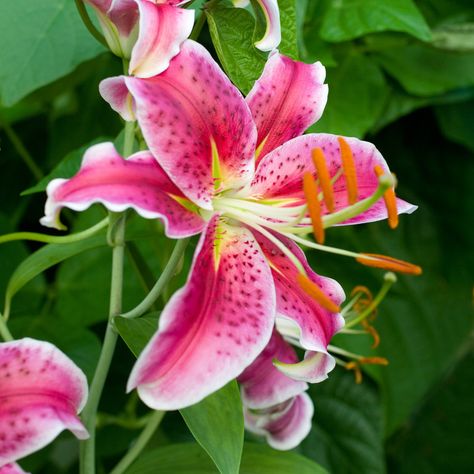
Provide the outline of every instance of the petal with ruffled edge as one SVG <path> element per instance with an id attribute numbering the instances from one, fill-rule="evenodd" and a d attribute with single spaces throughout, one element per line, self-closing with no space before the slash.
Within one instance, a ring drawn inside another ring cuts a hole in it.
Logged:
<path id="1" fill-rule="evenodd" d="M 159 218 L 164 221 L 166 234 L 173 239 L 198 234 L 205 226 L 205 222 L 197 212 L 196 206 L 185 198 L 181 192 L 169 179 L 149 152 L 139 152 L 124 160 L 117 152 L 111 141 L 90 147 L 86 152 L 79 172 L 70 179 L 56 179 L 51 181 L 47 188 L 48 198 L 45 207 L 45 215 L 40 221 L 45 227 L 62 228 L 59 219 L 60 208 L 67 207 L 76 211 L 83 211 L 94 203 L 101 203 L 110 210 L 120 212 L 132 207 L 141 216 L 150 219 Z"/>
<path id="2" fill-rule="evenodd" d="M 275 330 L 269 343 L 257 358 L 242 374 L 238 379 L 241 387 L 242 399 L 244 405 L 251 409 L 264 409 L 284 402 L 306 390 L 308 387 L 306 383 L 294 380 L 284 375 L 274 367 L 273 362 L 275 358 L 280 361 L 291 364 L 299 361 L 293 348 L 292 348 Z"/>
<path id="3" fill-rule="evenodd" d="M 278 47 L 281 41 L 281 36 L 280 15 L 277 0 L 257 0 L 263 11 L 266 21 L 266 28 L 264 36 L 254 44 L 257 48 L 263 51 L 270 51 Z M 234 6 L 244 8 L 249 4 L 249 0 L 233 0 Z"/>
<path id="4" fill-rule="evenodd" d="M 327 378 L 327 373 L 333 369 L 335 365 L 334 359 L 327 351 L 327 347 L 333 335 L 343 327 L 345 321 L 340 314 L 332 313 L 323 307 L 300 288 L 297 282 L 298 269 L 290 260 L 275 244 L 259 233 L 254 232 L 259 244 L 270 263 L 275 284 L 277 299 L 277 323 L 279 320 L 288 321 L 285 327 L 289 327 L 293 330 L 282 335 L 296 339 L 303 348 L 309 351 L 314 351 L 320 354 L 317 358 L 313 358 L 312 362 L 318 362 L 317 367 L 308 367 L 307 377 L 298 377 L 298 379 L 314 383 L 319 382 Z M 283 236 L 275 234 L 303 265 L 309 279 L 318 285 L 322 290 L 335 304 L 340 305 L 345 296 L 341 286 L 333 279 L 317 275 L 308 264 L 305 256 L 301 249 L 291 240 Z M 281 369 L 280 364 L 276 366 Z"/>
<path id="5" fill-rule="evenodd" d="M 254 155 L 256 139 L 256 129 L 246 102 L 204 47 L 188 39 L 183 44 L 180 54 L 173 58 L 168 68 L 161 74 L 149 79 L 126 77 L 125 82 L 134 99 L 135 113 L 149 148 L 172 180 L 190 199 L 203 208 L 212 209 L 211 200 L 217 187 L 238 187 L 251 181 L 254 171 Z"/>
<path id="6" fill-rule="evenodd" d="M 112 109 L 121 115 L 122 118 L 126 121 L 136 121 L 133 99 L 125 83 L 125 76 L 114 77 L 108 78 L 100 82 L 99 87 L 99 91 L 104 100 L 109 103 Z"/>
<path id="7" fill-rule="evenodd" d="M 279 407 L 276 407 L 274 412 L 258 413 L 245 409 L 244 413 L 245 425 L 248 430 L 256 434 L 265 436 L 269 445 L 275 449 L 282 450 L 287 450 L 295 448 L 309 433 L 311 429 L 311 423 L 314 411 L 313 403 L 310 398 L 305 392 Z"/>
<path id="8" fill-rule="evenodd" d="M 327 134 L 309 134 L 289 141 L 267 155 L 260 161 L 253 180 L 250 186 L 250 193 L 266 199 L 277 198 L 295 198 L 293 205 L 301 205 L 305 200 L 302 181 L 304 173 L 309 170 L 317 177 L 311 156 L 311 151 L 317 147 L 323 150 L 331 177 L 335 176 L 341 168 L 341 157 L 337 135 Z M 345 138 L 352 151 L 356 170 L 358 186 L 358 199 L 361 200 L 373 194 L 378 185 L 378 179 L 374 171 L 375 165 L 379 165 L 388 173 L 389 169 L 385 159 L 372 143 L 353 138 Z M 369 209 L 356 217 L 344 221 L 342 225 L 372 222 L 387 218 L 387 210 L 382 198 Z M 348 206 L 348 196 L 345 176 L 341 175 L 333 185 L 335 208 L 335 212 Z M 398 213 L 412 213 L 417 207 L 401 199 L 397 198 Z M 321 202 L 323 213 L 328 213 L 324 203 Z"/>
<path id="9" fill-rule="evenodd" d="M 140 398 L 151 408 L 162 410 L 180 409 L 198 402 L 236 377 L 258 356 L 270 339 L 275 319 L 275 292 L 269 267 L 256 241 L 246 228 L 227 225 L 216 215 L 211 220 L 198 245 L 188 281 L 185 286 L 174 294 L 161 314 L 159 329 L 140 356 L 129 378 L 128 391 L 137 388 Z"/>
<path id="10" fill-rule="evenodd" d="M 327 101 L 328 87 L 324 82 L 326 73 L 323 65 L 319 62 L 308 64 L 293 60 L 278 53 L 274 53 L 269 57 L 261 77 L 256 82 L 246 99 L 257 127 L 258 133 L 257 147 L 259 151 L 258 159 L 263 158 L 267 153 L 291 139 L 302 134 L 309 126 L 318 120 L 321 116 Z"/>
<path id="11" fill-rule="evenodd" d="M 0 467 L 0 474 L 31 474 L 24 471 L 18 464 L 14 463 L 10 463 Z"/>
<path id="12" fill-rule="evenodd" d="M 171 59 L 179 53 L 181 44 L 187 39 L 192 30 L 194 22 L 194 11 L 163 4 L 159 5 L 147 0 L 137 0 L 140 12 L 139 21 L 139 30 L 138 39 L 132 51 L 129 70 L 130 74 L 138 77 L 147 78 L 160 74 L 168 67 Z"/>
<path id="13" fill-rule="evenodd" d="M 0 465 L 11 463 L 47 445 L 64 429 L 69 429 L 80 439 L 86 439 L 88 434 L 77 416 L 85 404 L 88 392 L 86 378 L 82 371 L 66 356 L 58 349 L 50 343 L 27 338 L 0 344 Z"/>

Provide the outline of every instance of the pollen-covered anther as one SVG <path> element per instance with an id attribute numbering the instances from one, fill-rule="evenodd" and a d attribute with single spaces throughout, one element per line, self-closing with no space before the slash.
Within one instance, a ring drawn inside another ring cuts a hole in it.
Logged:
<path id="1" fill-rule="evenodd" d="M 366 266 L 383 269 L 400 273 L 415 275 L 419 275 L 423 272 L 421 267 L 402 260 L 396 259 L 392 257 L 377 254 L 367 253 L 361 253 L 356 259 L 356 261 Z"/>
<path id="2" fill-rule="evenodd" d="M 362 383 L 362 373 L 360 367 L 356 362 L 352 361 L 347 363 L 346 362 L 345 368 L 348 370 L 353 370 L 354 372 L 355 377 L 355 381 L 358 385 Z"/>
<path id="3" fill-rule="evenodd" d="M 310 172 L 306 172 L 303 177 L 303 189 L 307 204 L 313 228 L 313 233 L 316 240 L 319 244 L 324 244 L 325 234 L 321 212 L 321 206 L 318 197 L 319 194 L 317 185 L 311 173 Z"/>
<path id="4" fill-rule="evenodd" d="M 364 364 L 382 365 L 386 366 L 389 363 L 387 359 L 382 357 L 361 357 L 357 360 L 348 362 L 344 365 L 347 370 L 353 370 L 355 377 L 355 382 L 359 385 L 362 381 L 362 372 L 360 366 Z"/>
<path id="5" fill-rule="evenodd" d="M 358 190 L 356 169 L 353 154 L 351 149 L 349 145 L 346 140 L 342 137 L 338 137 L 338 140 L 340 149 L 342 166 L 344 171 L 347 187 L 348 197 L 348 201 L 350 205 L 355 204 L 358 198 Z"/>
<path id="6" fill-rule="evenodd" d="M 316 148 L 312 150 L 312 160 L 316 170 L 320 187 L 321 187 L 324 201 L 329 212 L 334 212 L 334 195 L 333 188 L 329 171 L 327 165 L 325 156 L 321 148 Z"/>
<path id="7" fill-rule="evenodd" d="M 340 313 L 340 307 L 329 298 L 321 289 L 317 284 L 312 281 L 306 276 L 302 274 L 297 274 L 297 281 L 300 287 L 310 296 L 318 303 L 324 308 L 333 313 Z"/>
<path id="8" fill-rule="evenodd" d="M 395 229 L 398 225 L 399 221 L 397 207 L 396 197 L 394 189 L 394 186 L 390 186 L 385 192 L 383 196 L 388 215 L 388 221 L 390 228 Z M 379 164 L 374 167 L 374 171 L 378 178 L 379 178 L 385 174 L 385 172 Z"/>
<path id="9" fill-rule="evenodd" d="M 364 320 L 360 322 L 366 332 L 373 337 L 373 342 L 371 348 L 374 349 L 378 347 L 380 343 L 380 336 L 378 332 L 375 327 L 370 324 L 367 320 Z"/>

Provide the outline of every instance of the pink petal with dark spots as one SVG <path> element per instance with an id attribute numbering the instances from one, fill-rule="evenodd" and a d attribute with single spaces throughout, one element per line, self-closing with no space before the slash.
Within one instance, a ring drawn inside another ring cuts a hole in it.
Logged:
<path id="1" fill-rule="evenodd" d="M 31 474 L 24 471 L 18 464 L 14 463 L 10 463 L 0 467 L 0 474 Z"/>
<path id="2" fill-rule="evenodd" d="M 292 379 L 284 375 L 274 367 L 273 360 L 276 359 L 290 364 L 298 362 L 297 355 L 293 349 L 275 330 L 269 343 L 257 358 L 238 378 L 241 387 L 242 399 L 244 405 L 251 409 L 264 409 L 284 402 L 308 389 L 307 383 L 300 382 Z"/>
<path id="3" fill-rule="evenodd" d="M 331 178 L 341 169 L 341 163 L 338 136 L 330 134 L 309 134 L 289 141 L 264 157 L 260 162 L 251 185 L 251 192 L 264 198 L 295 198 L 299 201 L 294 204 L 300 204 L 304 202 L 304 197 L 302 181 L 304 173 L 309 170 L 317 177 L 311 156 L 311 151 L 316 148 L 321 148 L 325 155 Z M 371 196 L 378 186 L 378 180 L 374 170 L 375 165 L 380 165 L 385 171 L 390 172 L 386 161 L 373 144 L 354 138 L 344 138 L 351 148 L 355 163 L 358 185 L 358 200 Z M 343 223 L 344 225 L 371 222 L 387 218 L 387 211 L 382 198 L 367 211 Z M 345 176 L 341 175 L 333 185 L 335 205 L 335 212 L 348 206 L 348 196 Z M 412 213 L 417 207 L 397 197 L 398 213 Z M 328 213 L 323 201 L 321 202 L 323 213 Z"/>
<path id="4" fill-rule="evenodd" d="M 51 343 L 26 338 L 19 340 L 0 344 L 0 466 L 17 460 L 47 445 L 64 429 L 68 429 L 81 439 L 87 438 L 88 434 L 76 414 L 81 411 L 86 401 L 88 392 L 86 377 L 75 364 Z"/>
<path id="5" fill-rule="evenodd" d="M 261 159 L 269 152 L 291 139 L 302 134 L 306 129 L 320 118 L 327 102 L 328 87 L 324 84 L 325 70 L 321 63 L 307 64 L 293 60 L 278 53 L 274 53 L 269 58 L 261 77 L 256 82 L 246 99 L 257 127 L 258 133 L 257 147 L 262 147 L 257 159 Z"/>
<path id="6" fill-rule="evenodd" d="M 137 388 L 140 398 L 151 408 L 162 410 L 180 409 L 198 402 L 242 373 L 245 368 L 250 365 L 264 348 L 271 337 L 275 315 L 275 295 L 270 270 L 255 239 L 246 228 L 227 225 L 216 215 L 211 220 L 198 245 L 189 278 L 185 286 L 174 294 L 161 314 L 159 329 L 140 356 L 129 378 L 128 391 Z"/>
<path id="7" fill-rule="evenodd" d="M 137 0 L 140 13 L 139 20 L 139 30 L 138 39 L 132 51 L 129 70 L 129 74 L 145 78 L 159 74 L 167 68 L 172 58 L 179 53 L 181 44 L 191 33 L 194 22 L 194 11 L 163 4 L 158 5 L 148 0 Z"/>
<path id="8" fill-rule="evenodd" d="M 167 70 L 151 79 L 126 78 L 126 83 L 134 99 L 137 118 L 149 148 L 172 180 L 190 199 L 203 208 L 212 209 L 211 201 L 215 189 L 212 168 L 213 161 L 212 146 L 213 141 L 219 158 L 220 172 L 218 186 L 222 188 L 238 187 L 250 181 L 254 172 L 254 155 L 256 139 L 256 130 L 248 107 L 240 93 L 226 76 L 204 47 L 188 39 L 183 45 L 180 54 L 174 57 Z"/>
<path id="9" fill-rule="evenodd" d="M 246 409 L 244 415 L 246 428 L 253 433 L 265 436 L 269 445 L 275 449 L 282 450 L 287 450 L 295 448 L 309 433 L 311 429 L 311 422 L 314 411 L 313 403 L 310 398 L 306 393 L 302 393 L 289 401 L 277 407 L 273 411 L 269 411 L 262 413 L 256 413 Z"/>
<path id="10" fill-rule="evenodd" d="M 48 198 L 45 207 L 45 215 L 41 220 L 42 224 L 49 227 L 61 228 L 59 217 L 60 210 L 64 207 L 77 211 L 83 211 L 95 203 L 101 203 L 110 210 L 120 212 L 128 208 L 132 208 L 143 217 L 150 219 L 159 218 L 164 221 L 166 233 L 169 237 L 177 238 L 197 234 L 204 228 L 205 222 L 198 213 L 188 209 L 178 201 L 187 202 L 193 206 L 170 180 L 149 152 L 139 152 L 124 160 L 117 152 L 111 142 L 91 146 L 86 152 L 79 172 L 70 179 L 55 179 L 50 182 L 47 189 Z"/>

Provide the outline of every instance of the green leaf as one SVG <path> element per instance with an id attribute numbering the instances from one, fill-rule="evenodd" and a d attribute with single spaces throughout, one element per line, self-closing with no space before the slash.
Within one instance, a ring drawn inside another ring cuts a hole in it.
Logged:
<path id="1" fill-rule="evenodd" d="M 443 133 L 447 138 L 467 147 L 474 152 L 474 100 L 470 100 L 459 104 L 442 105 L 435 108 L 437 119 Z"/>
<path id="2" fill-rule="evenodd" d="M 0 30 L 2 34 L 2 47 L 0 51 L 0 101 L 7 106 L 12 105 L 32 91 L 69 73 L 81 63 L 95 56 L 105 50 L 89 34 L 80 19 L 71 0 L 43 0 L 39 2 L 27 0 L 0 1 Z"/>
<path id="3" fill-rule="evenodd" d="M 433 48 L 419 44 L 392 48 L 392 49 L 376 53 L 375 57 L 388 73 L 395 77 L 409 93 L 421 96 L 430 96 L 444 93 L 450 90 L 474 85 L 474 53 L 456 53 L 437 50 Z"/>
<path id="4" fill-rule="evenodd" d="M 298 60 L 298 30 L 297 25 L 296 2 L 298 0 L 279 0 L 278 4 L 280 13 L 282 39 L 278 50 L 283 54 L 292 58 Z"/>
<path id="5" fill-rule="evenodd" d="M 367 379 L 360 385 L 356 385 L 353 374 L 340 369 L 332 372 L 328 380 L 320 384 L 310 386 L 310 394 L 316 407 L 311 434 L 302 442 L 301 449 L 305 455 L 317 461 L 331 472 L 339 474 L 384 474 L 385 466 L 382 436 L 382 414 L 379 400 Z"/>
<path id="6" fill-rule="evenodd" d="M 428 41 L 431 37 L 430 30 L 426 22 L 412 0 L 340 0 L 329 2 L 321 29 L 321 37 L 328 41 L 339 42 L 354 39 L 369 33 L 384 31 L 397 31 L 407 33 L 421 40 Z"/>
<path id="7" fill-rule="evenodd" d="M 210 33 L 215 49 L 225 71 L 235 85 L 245 94 L 249 92 L 255 82 L 260 76 L 266 61 L 266 55 L 254 47 L 254 40 L 255 20 L 249 12 L 240 8 L 225 8 L 217 6 L 206 10 Z"/>
<path id="8" fill-rule="evenodd" d="M 34 278 L 49 268 L 73 256 L 92 249 L 105 245 L 106 243 L 104 236 L 96 236 L 77 242 L 62 244 L 50 244 L 46 245 L 25 259 L 16 269 L 9 281 L 5 296 L 5 307 L 10 307 L 13 296 L 17 293 L 29 282 Z"/>
<path id="9" fill-rule="evenodd" d="M 120 335 L 134 355 L 137 358 L 158 328 L 158 317 L 157 313 L 152 313 L 138 318 L 132 319 L 120 317 L 116 317 L 114 320 L 115 325 Z"/>
<path id="10" fill-rule="evenodd" d="M 194 437 L 210 456 L 222 474 L 239 474 L 239 468 L 242 454 L 244 435 L 244 423 L 241 399 L 237 383 L 233 381 L 224 387 L 193 406 L 180 410 L 181 414 Z"/>
<path id="11" fill-rule="evenodd" d="M 216 474 L 217 470 L 200 446 L 187 443 L 168 446 L 151 451 L 145 454 L 127 470 L 125 474 Z M 263 445 L 249 444 L 244 444 L 244 450 L 240 472 L 242 474 L 328 474 L 321 466 L 295 453 L 276 451 Z"/>
<path id="12" fill-rule="evenodd" d="M 328 68 L 328 77 L 326 82 L 330 85 L 328 103 L 322 117 L 309 131 L 325 132 L 344 135 L 362 137 L 375 123 L 383 108 L 386 95 L 388 91 L 383 75 L 377 65 L 364 55 L 354 54 L 345 57 L 344 61 L 336 68 Z"/>
<path id="13" fill-rule="evenodd" d="M 432 44 L 438 48 L 455 51 L 459 51 L 474 52 L 474 23 L 466 23 L 462 24 L 446 25 L 434 31 L 433 36 Z"/>
<path id="14" fill-rule="evenodd" d="M 244 425 L 241 400 L 237 383 L 233 381 L 218 391 L 210 395 L 200 402 L 180 411 L 192 434 L 214 461 L 222 474 L 238 474 L 243 444 Z M 119 333 L 133 353 L 138 356 L 156 331 L 157 327 L 157 316 L 148 315 L 134 319 L 130 319 L 119 317 L 115 318 L 115 324 Z"/>

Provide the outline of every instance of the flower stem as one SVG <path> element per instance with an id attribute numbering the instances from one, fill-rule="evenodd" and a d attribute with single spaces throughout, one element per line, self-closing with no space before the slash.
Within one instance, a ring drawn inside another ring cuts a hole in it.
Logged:
<path id="1" fill-rule="evenodd" d="M 178 240 L 174 248 L 169 260 L 159 278 L 144 300 L 131 310 L 120 315 L 121 317 L 130 318 L 136 318 L 142 315 L 150 309 L 161 293 L 164 287 L 172 277 L 189 241 L 189 238 Z"/>
<path id="2" fill-rule="evenodd" d="M 206 18 L 206 13 L 202 10 L 201 13 L 194 26 L 189 38 L 193 40 L 197 40 L 206 21 L 207 17 Z"/>
<path id="3" fill-rule="evenodd" d="M 132 447 L 110 473 L 111 474 L 120 474 L 124 473 L 142 451 L 156 430 L 165 414 L 163 411 L 154 411 L 150 417 L 147 424 Z"/>
<path id="4" fill-rule="evenodd" d="M 43 173 L 34 160 L 24 145 L 19 137 L 10 125 L 3 119 L 1 125 L 11 143 L 12 143 L 18 154 L 23 160 L 26 165 L 37 181 L 39 181 L 43 177 Z"/>
<path id="5" fill-rule="evenodd" d="M 104 37 L 97 29 L 92 22 L 89 16 L 86 8 L 82 0 L 74 0 L 79 14 L 83 22 L 87 29 L 96 40 L 103 45 L 108 49 L 108 45 Z"/>
<path id="6" fill-rule="evenodd" d="M 45 234 L 29 232 L 19 232 L 7 234 L 0 236 L 0 244 L 12 241 L 23 240 L 35 241 L 39 242 L 50 243 L 63 244 L 75 242 L 83 240 L 95 234 L 109 224 L 109 217 L 107 217 L 95 225 L 83 231 L 65 236 L 53 236 Z"/>
<path id="7" fill-rule="evenodd" d="M 103 345 L 91 386 L 89 397 L 83 413 L 84 424 L 89 433 L 90 437 L 81 445 L 80 468 L 81 474 L 95 474 L 95 440 L 96 416 L 99 403 L 115 349 L 117 338 L 117 333 L 113 324 L 113 318 L 120 314 L 122 301 L 123 268 L 124 258 L 125 236 L 125 215 L 123 215 L 113 224 L 114 230 L 112 238 L 113 251 L 112 264 L 112 272 L 110 298 L 109 317 Z"/>
<path id="8" fill-rule="evenodd" d="M 2 314 L 0 314 L 0 334 L 1 336 L 6 342 L 14 340 L 14 338 L 10 332 L 7 326 L 7 324 Z"/>

